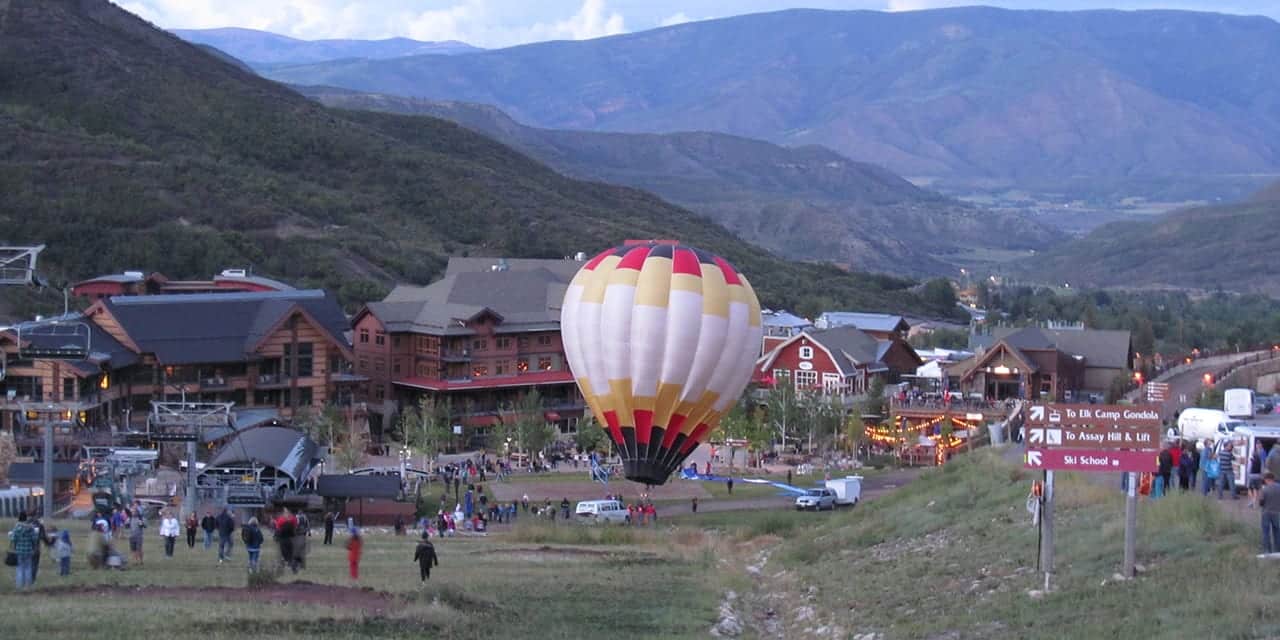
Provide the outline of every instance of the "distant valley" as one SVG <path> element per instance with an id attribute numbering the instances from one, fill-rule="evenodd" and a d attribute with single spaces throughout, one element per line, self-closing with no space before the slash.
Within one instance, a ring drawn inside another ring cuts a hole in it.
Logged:
<path id="1" fill-rule="evenodd" d="M 916 275 L 954 273 L 958 265 L 973 266 L 992 256 L 1043 248 L 1056 239 L 1054 232 L 1018 214 L 993 212 L 959 202 L 916 187 L 881 167 L 852 161 L 817 145 L 793 148 L 717 133 L 627 134 L 542 129 L 521 125 L 496 108 L 459 102 L 440 102 L 316 87 L 294 87 L 330 106 L 436 116 L 452 120 L 518 149 L 568 175 L 641 188 L 714 219 L 745 239 L 792 258 L 832 261 L 856 269 Z"/>
<path id="2" fill-rule="evenodd" d="M 636 132 L 715 131 L 791 145 L 822 144 L 850 158 L 883 166 L 901 175 L 977 182 L 1008 180 L 1047 183 L 1093 177 L 1137 179 L 1280 172 L 1280 24 L 1267 18 L 1170 11 L 1104 11 L 1058 12 L 966 8 L 910 12 L 795 10 L 706 21 L 588 41 L 542 43 L 458 56 L 418 56 L 381 60 L 347 60 L 269 69 L 268 76 L 294 84 L 335 86 L 364 92 L 491 104 L 533 127 Z"/>

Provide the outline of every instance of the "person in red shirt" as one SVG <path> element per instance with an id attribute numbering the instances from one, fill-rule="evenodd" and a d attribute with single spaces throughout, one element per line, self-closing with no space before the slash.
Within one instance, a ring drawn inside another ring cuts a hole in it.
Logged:
<path id="1" fill-rule="evenodd" d="M 647 519 L 656 525 L 656 507 L 653 503 L 649 503 L 644 506 L 646 517 Z"/>
<path id="2" fill-rule="evenodd" d="M 353 528 L 351 532 L 351 536 L 346 545 L 350 576 L 353 581 L 358 581 L 359 571 L 359 563 L 361 558 L 362 548 L 362 537 L 358 528 Z"/>

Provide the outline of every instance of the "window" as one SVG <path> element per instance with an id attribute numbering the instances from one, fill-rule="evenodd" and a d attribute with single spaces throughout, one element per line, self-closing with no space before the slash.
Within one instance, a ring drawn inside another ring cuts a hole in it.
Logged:
<path id="1" fill-rule="evenodd" d="M 393 348 L 399 348 L 401 343 L 401 337 L 398 335 L 393 335 L 392 340 L 392 344 Z"/>
<path id="2" fill-rule="evenodd" d="M 383 386 L 379 385 L 374 388 L 374 396 L 377 401 L 382 401 L 385 397 L 385 390 Z"/>
<path id="3" fill-rule="evenodd" d="M 313 375 L 313 344 L 308 342 L 297 343 L 297 377 L 309 377 Z M 293 344 L 286 344 L 282 346 L 284 351 L 283 366 L 283 373 L 287 376 L 291 374 L 291 362 L 295 359 L 291 357 Z"/>
<path id="4" fill-rule="evenodd" d="M 525 350 L 529 347 L 530 343 L 530 338 L 526 336 L 522 336 L 517 339 L 518 347 L 521 350 Z"/>
<path id="5" fill-rule="evenodd" d="M 393 373 L 398 375 L 401 371 L 401 363 L 399 359 L 395 359 L 393 362 Z"/>
<path id="6" fill-rule="evenodd" d="M 419 377 L 430 377 L 430 365 L 424 362 L 422 363 L 418 363 L 416 371 Z"/>
<path id="7" fill-rule="evenodd" d="M 510 373 L 511 371 L 510 361 L 500 361 L 495 364 L 495 375 L 503 375 L 506 373 Z"/>
<path id="8" fill-rule="evenodd" d="M 478 339 L 473 341 L 472 345 L 474 350 L 479 351 L 483 351 L 487 350 L 488 346 L 488 341 L 485 339 Z"/>
<path id="9" fill-rule="evenodd" d="M 361 357 L 358 361 L 358 371 L 362 373 L 367 373 L 369 370 L 369 363 L 367 358 Z"/>
<path id="10" fill-rule="evenodd" d="M 507 337 L 496 338 L 496 348 L 504 350 L 509 349 L 511 345 L 511 339 Z"/>
<path id="11" fill-rule="evenodd" d="M 786 369 L 774 369 L 773 372 L 773 377 L 776 382 L 787 380 L 790 380 L 791 371 Z"/>
<path id="12" fill-rule="evenodd" d="M 814 371 L 808 371 L 798 370 L 794 372 L 795 386 L 797 390 L 811 389 L 817 385 L 818 377 L 818 372 Z"/>
<path id="13" fill-rule="evenodd" d="M 544 371 L 551 371 L 553 368 L 553 362 L 552 358 L 548 357 L 541 357 L 538 361 L 538 366 L 539 370 Z"/>
<path id="14" fill-rule="evenodd" d="M 302 387 L 298 389 L 299 394 L 298 401 L 298 406 L 311 406 L 313 403 L 313 389 L 310 387 Z"/>
<path id="15" fill-rule="evenodd" d="M 380 331 L 375 333 L 375 344 L 380 346 L 385 344 L 385 333 Z"/>
<path id="16" fill-rule="evenodd" d="M 374 359 L 374 372 L 380 373 L 386 370 L 386 364 L 385 359 L 381 358 Z"/>
<path id="17" fill-rule="evenodd" d="M 529 369 L 529 360 L 526 358 L 522 358 L 516 361 L 516 371 L 519 373 L 526 373 Z"/>
<path id="18" fill-rule="evenodd" d="M 74 400 L 76 389 L 76 382 L 74 378 L 64 378 L 62 388 L 62 399 L 65 401 Z"/>
<path id="19" fill-rule="evenodd" d="M 836 373 L 822 373 L 822 382 L 823 388 L 826 393 L 840 393 L 843 389 L 844 386 L 841 375 Z"/>
<path id="20" fill-rule="evenodd" d="M 552 344 L 552 339 L 550 335 L 546 334 L 538 335 L 538 344 L 541 346 L 547 346 Z"/>
<path id="21" fill-rule="evenodd" d="M 360 332 L 359 343 L 369 343 L 369 331 L 366 329 L 361 329 Z"/>
<path id="22" fill-rule="evenodd" d="M 801 346 L 799 349 L 799 357 L 803 360 L 811 360 L 813 357 L 813 348 L 810 346 Z"/>
<path id="23" fill-rule="evenodd" d="M 488 366 L 474 366 L 472 372 L 472 377 L 484 377 L 488 375 Z"/>

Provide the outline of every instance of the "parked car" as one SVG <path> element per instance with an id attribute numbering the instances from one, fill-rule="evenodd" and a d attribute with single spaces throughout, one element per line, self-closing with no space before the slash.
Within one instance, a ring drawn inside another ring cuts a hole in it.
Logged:
<path id="1" fill-rule="evenodd" d="M 590 523 L 611 523 L 624 524 L 630 522 L 629 510 L 618 500 L 592 500 L 579 502 L 575 508 L 576 519 L 581 522 Z"/>
<path id="2" fill-rule="evenodd" d="M 795 505 L 795 509 L 800 510 L 811 509 L 817 511 L 835 509 L 835 504 L 836 496 L 834 491 L 828 488 L 816 488 L 807 490 L 804 494 L 796 498 Z"/>

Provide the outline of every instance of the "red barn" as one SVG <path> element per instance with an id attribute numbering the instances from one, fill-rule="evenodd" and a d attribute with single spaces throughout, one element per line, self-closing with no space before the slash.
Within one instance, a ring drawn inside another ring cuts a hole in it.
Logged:
<path id="1" fill-rule="evenodd" d="M 881 376 L 887 383 L 896 382 L 900 375 L 912 374 L 923 362 L 911 347 L 902 338 L 878 339 L 853 327 L 840 327 L 826 330 L 807 330 L 783 342 L 758 361 L 756 372 L 756 380 L 772 379 L 776 385 L 788 380 L 799 390 L 820 390 L 824 393 L 842 395 L 864 393 L 872 377 Z"/>

